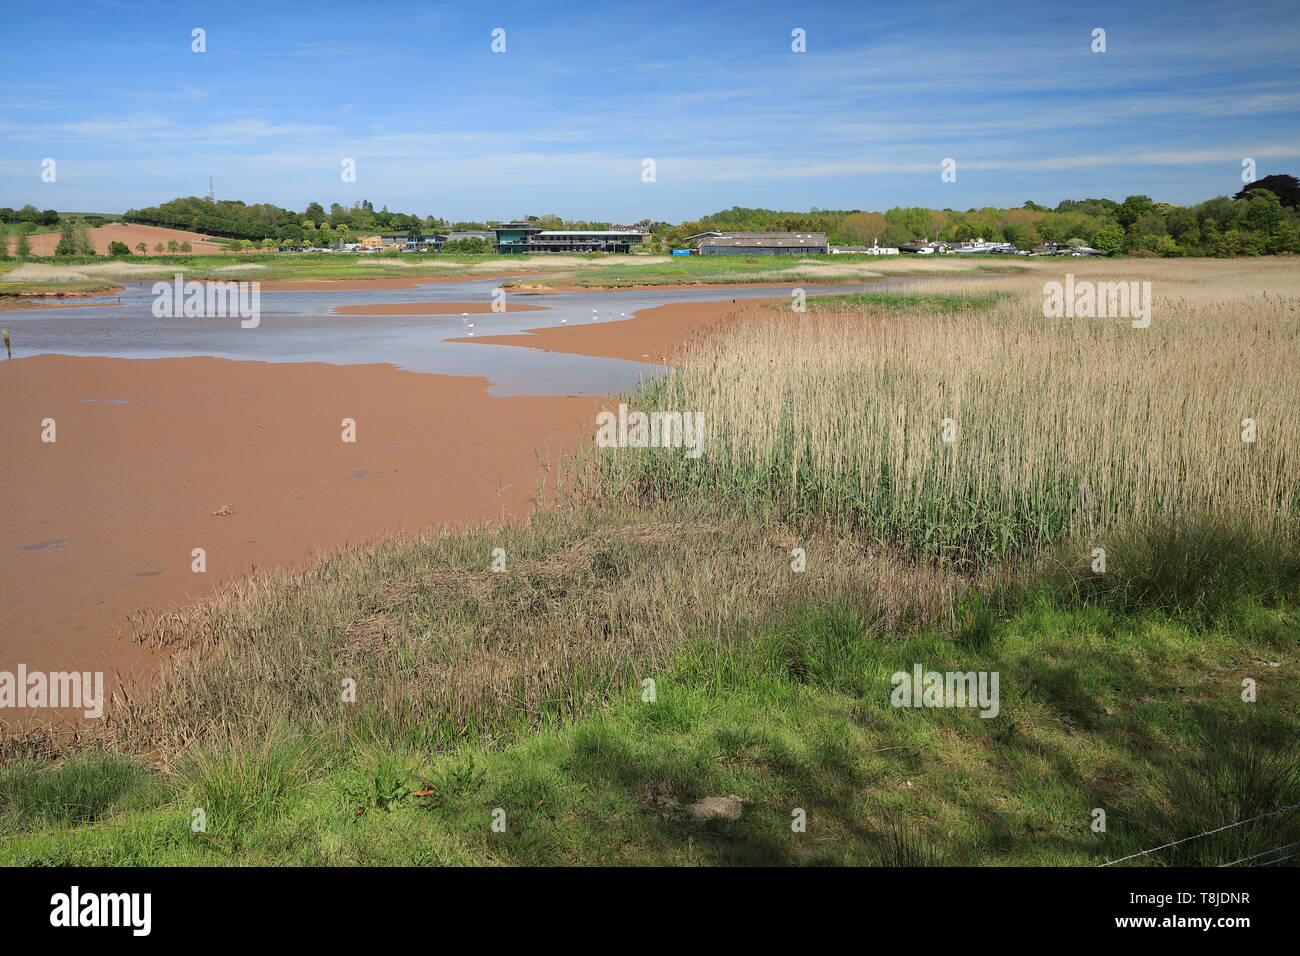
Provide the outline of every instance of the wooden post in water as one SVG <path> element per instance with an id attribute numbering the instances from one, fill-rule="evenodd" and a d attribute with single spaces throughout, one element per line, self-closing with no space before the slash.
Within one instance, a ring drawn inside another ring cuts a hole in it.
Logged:
<path id="1" fill-rule="evenodd" d="M 3 328 L 3 340 L 7 355 L 7 358 L 12 358 L 10 342 L 10 334 L 8 328 Z"/>

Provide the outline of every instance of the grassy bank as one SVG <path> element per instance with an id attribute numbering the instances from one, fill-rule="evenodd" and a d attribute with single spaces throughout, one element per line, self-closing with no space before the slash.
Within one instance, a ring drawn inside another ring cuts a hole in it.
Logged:
<path id="1" fill-rule="evenodd" d="M 120 756 L 85 754 L 52 769 L 16 763 L 0 774 L 0 859 L 22 865 L 652 864 L 1093 865 L 1300 801 L 1299 605 L 1294 567 L 1268 580 L 1284 590 L 1246 588 L 1218 602 L 1195 590 L 1139 610 L 1113 592 L 1087 597 L 1048 579 L 1008 597 L 1000 610 L 969 605 L 953 626 L 890 634 L 871 613 L 840 604 L 815 603 L 764 626 L 697 636 L 649 668 L 614 683 L 603 700 L 509 738 L 470 734 L 453 747 L 424 746 L 364 722 L 342 736 L 282 724 L 235 747 L 196 747 L 161 772 Z M 905 708 L 891 705 L 892 674 L 924 669 L 998 672 L 999 713 L 987 719 L 971 708 Z M 1300 813 L 1276 815 L 1130 864 L 1207 865 L 1225 863 L 1300 839 Z M 1242 702 L 1242 679 L 1258 680 L 1258 701 Z M 1105 832 L 1092 830 L 1098 808 L 1106 813 Z M 203 809 L 204 832 L 193 832 L 194 810 Z"/>
<path id="2" fill-rule="evenodd" d="M 85 296 L 116 293 L 121 290 L 121 286 L 113 282 L 90 279 L 64 279 L 59 281 L 0 281 L 0 297 Z"/>

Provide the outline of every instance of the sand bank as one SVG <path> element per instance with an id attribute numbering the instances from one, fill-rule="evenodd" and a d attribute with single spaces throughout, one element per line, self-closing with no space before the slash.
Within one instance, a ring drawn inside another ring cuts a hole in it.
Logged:
<path id="1" fill-rule="evenodd" d="M 518 346 L 554 352 L 616 358 L 662 364 L 671 364 L 673 353 L 691 337 L 729 323 L 772 313 L 760 304 L 771 296 L 758 299 L 744 298 L 720 302 L 672 304 L 639 311 L 630 319 L 612 322 L 579 323 L 526 330 L 519 334 L 457 338 L 451 341 Z"/>

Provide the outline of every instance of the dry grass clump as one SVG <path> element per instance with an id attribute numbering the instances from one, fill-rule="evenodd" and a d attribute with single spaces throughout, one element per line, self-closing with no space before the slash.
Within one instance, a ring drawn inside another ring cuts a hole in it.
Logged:
<path id="1" fill-rule="evenodd" d="M 1300 357 L 1300 273 L 1284 262 L 1101 262 L 1070 260 L 1037 266 L 1032 273 L 927 283 L 926 294 L 968 296 L 1006 293 L 984 312 L 921 316 L 900 309 L 863 307 L 838 320 L 755 313 L 720 336 L 694 341 L 674 370 L 639 396 L 643 408 L 704 412 L 706 452 L 698 461 L 663 450 L 615 449 L 603 460 L 615 488 L 635 487 L 654 496 L 709 495 L 796 521 L 828 521 L 864 532 L 872 539 L 963 562 L 1039 546 L 1063 534 L 1089 536 L 1120 523 L 1179 512 L 1230 517 L 1276 532 L 1293 526 L 1300 500 L 1300 421 L 1294 413 Z M 1150 328 L 1134 329 L 1127 318 L 1043 318 L 1043 282 L 1064 280 L 1067 270 L 1080 280 L 1152 281 L 1153 309 Z M 1242 441 L 1245 419 L 1255 421 L 1255 441 Z"/>
<path id="2" fill-rule="evenodd" d="M 685 643 L 766 625 L 812 603 L 848 600 L 884 628 L 949 621 L 953 596 L 968 585 L 955 575 L 866 550 L 855 541 L 833 537 L 798 538 L 783 529 L 676 506 L 653 509 L 568 507 L 537 514 L 528 525 L 502 525 L 395 540 L 335 554 L 298 573 L 260 573 L 228 586 L 216 599 L 186 611 L 143 618 L 136 623 L 140 640 L 176 651 L 148 693 L 118 705 L 106 730 L 120 748 L 174 755 L 192 745 L 264 739 L 284 724 L 306 734 L 383 734 L 422 746 L 444 746 L 467 734 L 494 737 L 561 718 L 650 673 Z M 809 573 L 792 572 L 790 551 L 805 548 Z M 506 571 L 490 570 L 494 548 L 505 549 Z M 356 681 L 356 703 L 342 701 L 347 680 Z"/>

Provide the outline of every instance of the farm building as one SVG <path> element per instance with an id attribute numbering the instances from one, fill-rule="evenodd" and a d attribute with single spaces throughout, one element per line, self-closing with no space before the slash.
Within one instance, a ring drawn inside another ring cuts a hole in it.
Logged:
<path id="1" fill-rule="evenodd" d="M 805 254 L 829 254 L 829 244 L 825 233 L 769 232 L 716 232 L 702 234 L 689 238 L 698 240 L 699 253 L 706 255 L 756 255 Z"/>

